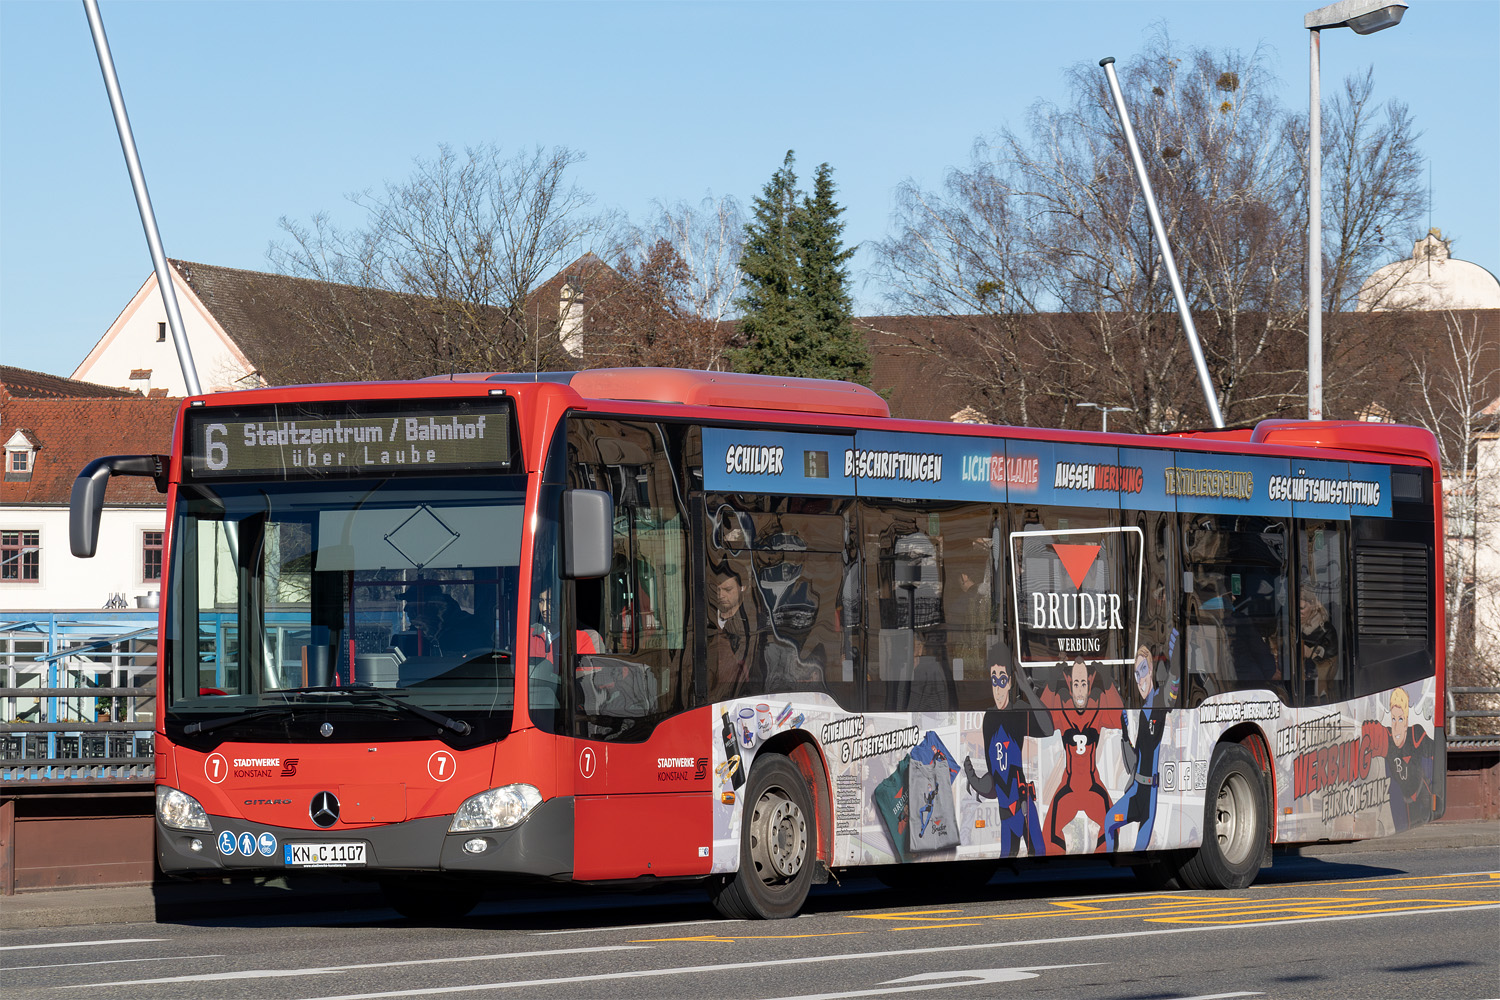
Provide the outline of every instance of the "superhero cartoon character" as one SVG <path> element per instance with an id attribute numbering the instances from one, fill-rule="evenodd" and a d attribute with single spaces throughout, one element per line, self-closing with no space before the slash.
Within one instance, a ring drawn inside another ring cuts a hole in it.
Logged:
<path id="1" fill-rule="evenodd" d="M 1041 692 L 1042 703 L 1050 710 L 1054 727 L 1062 733 L 1063 774 L 1054 794 L 1048 818 L 1047 841 L 1067 853 L 1063 829 L 1081 812 L 1094 823 L 1099 832 L 1094 852 L 1101 853 L 1105 850 L 1106 817 L 1112 802 L 1097 772 L 1096 761 L 1100 736 L 1104 730 L 1121 728 L 1123 703 L 1101 663 L 1087 664 L 1079 657 L 1070 665 L 1060 663 L 1052 684 Z"/>
<path id="2" fill-rule="evenodd" d="M 1105 846 L 1108 851 L 1118 850 L 1117 835 L 1122 827 L 1132 822 L 1139 823 L 1134 850 L 1145 851 L 1149 844 L 1154 824 L 1159 784 L 1159 753 L 1168 718 L 1168 712 L 1177 702 L 1178 682 L 1174 675 L 1163 688 L 1156 675 L 1154 659 L 1149 648 L 1143 645 L 1138 648 L 1134 668 L 1135 681 L 1143 700 L 1139 709 L 1121 711 L 1122 751 L 1131 776 L 1129 785 L 1110 811 L 1110 819 L 1105 828 Z M 1133 736 L 1129 725 L 1133 715 L 1137 723 Z"/>
<path id="3" fill-rule="evenodd" d="M 1386 776 L 1390 779 L 1389 797 L 1393 829 L 1399 832 L 1431 821 L 1434 805 L 1433 781 L 1434 763 L 1434 743 L 1421 724 L 1410 724 L 1410 699 L 1405 689 L 1397 688 L 1391 692 L 1389 704 L 1389 728 L 1377 722 L 1367 722 L 1364 726 L 1365 734 L 1371 738 L 1371 748 L 1374 754 L 1386 758 Z"/>
<path id="4" fill-rule="evenodd" d="M 968 786 L 977 796 L 996 800 L 999 810 L 999 844 L 1005 857 L 1015 857 L 1023 841 L 1030 856 L 1044 855 L 1047 851 L 1040 830 L 1041 819 L 1034 784 L 1026 779 L 1022 763 L 1022 741 L 1027 738 L 1046 738 L 1054 732 L 1050 713 L 1042 707 L 1024 671 L 1014 669 L 1008 649 L 1001 640 L 991 638 L 986 654 L 995 708 L 985 711 L 982 723 L 987 769 L 983 775 L 976 773 L 971 758 L 965 757 L 964 769 Z"/>

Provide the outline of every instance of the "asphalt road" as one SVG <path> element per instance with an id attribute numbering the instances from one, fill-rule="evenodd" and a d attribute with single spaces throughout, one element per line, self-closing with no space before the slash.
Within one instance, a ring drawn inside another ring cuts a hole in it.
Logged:
<path id="1" fill-rule="evenodd" d="M 994 878 L 989 884 L 896 892 L 867 877 L 819 888 L 802 917 L 782 922 L 723 921 L 692 890 L 633 895 L 567 890 L 514 903 L 489 902 L 469 918 L 445 927 L 415 926 L 385 910 L 7 931 L 0 947 L 0 994 L 7 998 L 68 997 L 180 1000 L 455 996 L 592 997 L 813 1000 L 889 996 L 1067 998 L 1376 997 L 1500 997 L 1500 848 L 1470 847 L 1281 858 L 1247 891 L 1228 893 L 1139 891 L 1127 873 L 1096 864 Z"/>

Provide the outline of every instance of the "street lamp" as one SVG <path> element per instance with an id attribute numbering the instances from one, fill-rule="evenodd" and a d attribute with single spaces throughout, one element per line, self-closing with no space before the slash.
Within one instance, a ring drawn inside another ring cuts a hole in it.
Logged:
<path id="1" fill-rule="evenodd" d="M 1108 413 L 1113 412 L 1129 412 L 1132 407 L 1124 406 L 1113 406 L 1089 402 L 1075 402 L 1073 405 L 1080 408 L 1091 408 L 1101 410 L 1102 422 L 1102 431 L 1107 432 Z"/>
<path id="2" fill-rule="evenodd" d="M 1321 116 L 1320 93 L 1320 31 L 1325 28 L 1348 27 L 1362 35 L 1373 33 L 1399 24 L 1408 4 L 1400 2 L 1388 3 L 1383 0 L 1341 0 L 1305 14 L 1304 25 L 1310 32 L 1310 100 L 1308 282 L 1308 320 L 1309 334 L 1308 357 L 1308 420 L 1322 420 L 1321 239 Z"/>

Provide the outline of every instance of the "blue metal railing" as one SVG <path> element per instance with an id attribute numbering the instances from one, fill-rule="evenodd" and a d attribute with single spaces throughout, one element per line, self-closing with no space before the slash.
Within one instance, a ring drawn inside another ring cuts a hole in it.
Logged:
<path id="1" fill-rule="evenodd" d="M 13 612 L 0 614 L 0 783 L 46 780 L 153 780 L 153 736 L 157 689 L 157 612 L 153 610 L 103 610 L 63 612 Z M 241 685 L 237 613 L 205 611 L 198 617 L 200 678 L 205 684 L 228 689 Z M 265 620 L 266 655 L 277 669 L 294 669 L 310 632 L 305 609 L 268 611 Z"/>
<path id="2" fill-rule="evenodd" d="M 61 612 L 13 612 L 0 616 L 0 781 L 15 782 L 60 779 L 91 780 L 152 780 L 157 657 L 156 612 L 143 610 Z"/>

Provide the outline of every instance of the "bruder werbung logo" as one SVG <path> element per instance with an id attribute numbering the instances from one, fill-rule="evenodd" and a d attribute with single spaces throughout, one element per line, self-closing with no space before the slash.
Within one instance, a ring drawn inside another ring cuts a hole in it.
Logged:
<path id="1" fill-rule="evenodd" d="M 1024 663 L 1043 663 L 1078 655 L 1113 663 L 1109 651 L 1135 647 L 1127 634 L 1133 626 L 1133 611 L 1127 595 L 1140 584 L 1140 529 L 1132 527 L 1064 530 L 1039 530 L 1016 532 L 1011 535 L 1016 573 L 1016 603 L 1017 639 Z"/>

